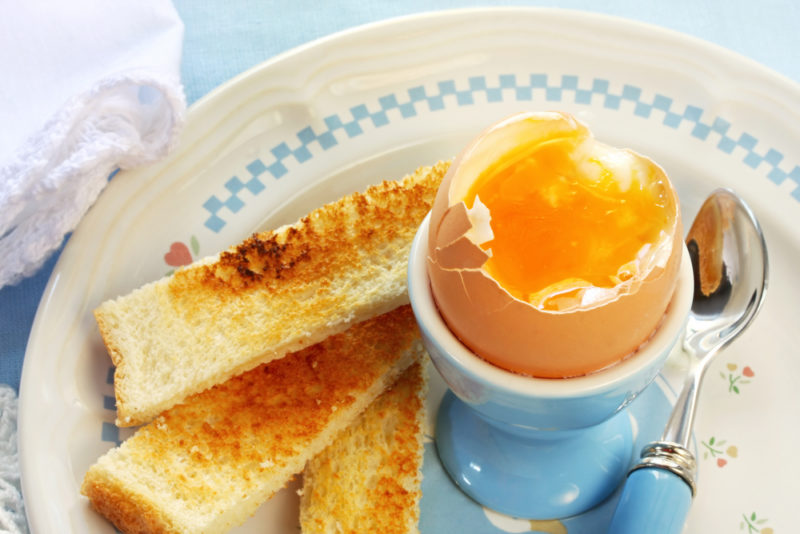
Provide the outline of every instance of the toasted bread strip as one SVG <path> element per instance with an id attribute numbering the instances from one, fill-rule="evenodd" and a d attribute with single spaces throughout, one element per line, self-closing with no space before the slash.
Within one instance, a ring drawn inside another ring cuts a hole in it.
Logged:
<path id="1" fill-rule="evenodd" d="M 422 475 L 425 379 L 423 365 L 418 363 L 411 366 L 390 389 L 385 392 L 364 411 L 354 423 L 340 434 L 331 445 L 313 459 L 306 467 L 300 507 L 301 526 L 303 534 L 401 534 L 418 533 L 419 509 Z"/>
<path id="2" fill-rule="evenodd" d="M 205 258 L 161 280 L 146 285 L 129 294 L 101 304 L 94 313 L 115 369 L 115 385 L 118 426 L 140 425 L 189 396 L 247 370 L 323 340 L 353 324 L 407 303 L 406 280 L 407 257 L 415 231 L 428 211 L 449 162 L 441 162 L 434 166 L 423 168 L 397 182 L 386 182 L 319 208 L 295 224 L 270 232 L 259 233 L 216 257 Z"/>
<path id="3" fill-rule="evenodd" d="M 190 398 L 160 415 L 156 420 L 138 430 L 130 439 L 101 457 L 86 473 L 81 489 L 96 510 L 126 533 L 221 533 L 245 521 L 257 508 L 303 469 L 307 461 L 321 451 L 407 368 L 424 354 L 413 315 L 406 305 L 277 361 L 265 364 Z"/>

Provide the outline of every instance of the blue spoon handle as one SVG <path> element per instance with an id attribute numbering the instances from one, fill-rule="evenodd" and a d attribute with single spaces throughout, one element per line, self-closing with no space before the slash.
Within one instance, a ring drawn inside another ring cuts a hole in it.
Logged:
<path id="1" fill-rule="evenodd" d="M 681 477 L 666 469 L 655 467 L 644 467 L 632 471 L 627 478 L 623 491 L 607 534 L 678 534 L 682 532 L 692 499 L 692 492 L 690 487 Z"/>

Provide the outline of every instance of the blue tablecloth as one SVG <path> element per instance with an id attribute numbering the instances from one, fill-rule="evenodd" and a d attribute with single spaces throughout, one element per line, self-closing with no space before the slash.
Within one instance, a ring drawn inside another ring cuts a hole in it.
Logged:
<path id="1" fill-rule="evenodd" d="M 187 97 L 190 104 L 235 75 L 281 52 L 323 36 L 358 25 L 392 17 L 433 10 L 473 6 L 500 5 L 495 2 L 456 0 L 407 0 L 400 2 L 389 0 L 339 0 L 335 1 L 299 0 L 174 0 L 186 27 L 182 67 L 182 77 Z M 658 25 L 704 39 L 744 55 L 796 81 L 800 81 L 800 34 L 797 29 L 800 18 L 800 4 L 792 0 L 675 0 L 662 2 L 642 0 L 563 0 L 553 1 L 503 2 L 503 5 L 532 5 L 586 10 L 624 17 Z M 0 383 L 7 383 L 18 390 L 26 344 L 37 307 L 57 258 L 57 254 L 38 272 L 18 285 L 0 290 Z"/>

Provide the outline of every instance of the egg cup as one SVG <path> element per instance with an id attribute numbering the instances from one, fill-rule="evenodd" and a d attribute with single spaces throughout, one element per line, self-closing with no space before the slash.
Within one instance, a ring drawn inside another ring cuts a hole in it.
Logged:
<path id="1" fill-rule="evenodd" d="M 534 519 L 553 519 L 573 516 L 594 507 L 610 495 L 623 479 L 633 459 L 633 439 L 630 419 L 625 409 L 657 376 L 683 329 L 693 297 L 693 275 L 688 253 L 683 253 L 676 289 L 663 321 L 651 339 L 632 356 L 603 370 L 581 377 L 561 379 L 539 379 L 513 373 L 492 365 L 472 352 L 450 331 L 438 311 L 431 292 L 427 271 L 428 221 L 426 216 L 412 244 L 408 269 L 409 297 L 427 350 L 435 367 L 449 387 L 438 410 L 435 438 L 438 454 L 450 477 L 469 496 L 483 506 L 514 517 Z"/>

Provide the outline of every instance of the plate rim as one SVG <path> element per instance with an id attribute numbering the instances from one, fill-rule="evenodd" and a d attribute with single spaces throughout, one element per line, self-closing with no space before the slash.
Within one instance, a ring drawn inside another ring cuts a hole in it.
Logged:
<path id="1" fill-rule="evenodd" d="M 739 52 L 727 48 L 719 44 L 682 31 L 623 16 L 571 8 L 540 6 L 502 6 L 484 7 L 462 7 L 407 14 L 364 23 L 342 29 L 288 49 L 251 66 L 215 87 L 192 103 L 187 109 L 187 125 L 190 118 L 230 89 L 230 87 L 260 73 L 309 49 L 327 45 L 331 41 L 336 41 L 366 32 L 377 31 L 384 27 L 413 23 L 419 21 L 456 17 L 469 17 L 486 15 L 520 13 L 527 15 L 540 14 L 586 20 L 598 20 L 647 31 L 658 34 L 670 39 L 686 42 L 709 53 L 726 57 L 758 71 L 763 75 L 783 84 L 800 99 L 800 82 L 761 63 Z"/>

